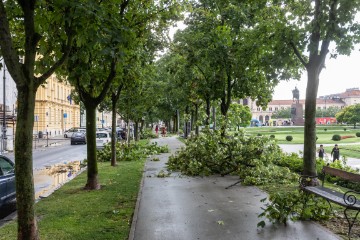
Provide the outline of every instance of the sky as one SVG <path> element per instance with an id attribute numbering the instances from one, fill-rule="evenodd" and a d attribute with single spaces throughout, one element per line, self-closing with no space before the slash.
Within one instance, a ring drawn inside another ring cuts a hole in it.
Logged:
<path id="1" fill-rule="evenodd" d="M 360 54 L 359 50 L 354 50 L 350 56 L 338 56 L 337 59 L 331 59 L 327 58 L 325 64 L 327 68 L 323 69 L 320 75 L 320 79 L 318 91 L 318 97 L 326 95 L 344 92 L 349 88 L 360 88 Z M 295 88 L 295 86 L 299 89 L 300 99 L 305 99 L 306 92 L 307 80 L 306 71 L 304 71 L 302 77 L 300 81 L 295 80 L 285 81 L 280 82 L 276 88 L 273 97 L 274 100 L 281 100 L 292 99 L 292 92 L 291 90 Z M 356 47 L 359 49 L 360 45 Z"/>

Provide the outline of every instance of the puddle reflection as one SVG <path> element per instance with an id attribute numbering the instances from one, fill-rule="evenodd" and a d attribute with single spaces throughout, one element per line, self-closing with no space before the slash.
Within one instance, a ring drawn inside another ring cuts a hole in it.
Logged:
<path id="1" fill-rule="evenodd" d="M 45 169 L 40 170 L 34 173 L 35 189 L 35 198 L 37 199 L 42 197 L 46 197 L 65 183 L 73 178 L 81 171 L 83 166 L 80 161 L 74 161 L 64 164 L 58 164 L 50 166 L 46 166 Z"/>

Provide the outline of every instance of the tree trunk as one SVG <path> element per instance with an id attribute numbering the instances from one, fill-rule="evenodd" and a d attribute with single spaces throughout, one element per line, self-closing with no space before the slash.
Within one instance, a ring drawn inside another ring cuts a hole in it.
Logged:
<path id="1" fill-rule="evenodd" d="M 128 118 L 127 121 L 127 145 L 130 146 L 130 123 L 129 125 L 130 120 Z"/>
<path id="2" fill-rule="evenodd" d="M 194 115 L 194 110 L 191 110 L 191 118 L 190 123 L 191 129 L 189 130 L 193 131 L 194 129 L 194 120 L 195 116 L 194 118 L 195 113 Z"/>
<path id="3" fill-rule="evenodd" d="M 184 138 L 187 139 L 189 134 L 188 130 L 189 130 L 188 124 L 189 124 L 188 118 L 187 120 L 186 118 L 184 122 L 185 124 Z M 187 114 L 188 116 L 189 112 L 189 107 L 187 106 L 185 110 L 185 114 Z"/>
<path id="4" fill-rule="evenodd" d="M 32 85 L 28 87 L 18 87 L 18 107 L 16 131 L 15 142 L 15 156 L 16 162 L 15 166 L 16 184 L 16 200 L 18 220 L 18 239 L 22 240 L 26 239 L 33 240 L 39 239 L 34 209 L 35 201 L 35 194 L 33 176 L 32 141 L 33 136 L 32 133 L 34 122 L 35 92 Z"/>
<path id="5" fill-rule="evenodd" d="M 206 114 L 205 125 L 208 126 L 209 126 L 210 122 L 210 118 L 211 110 L 210 99 L 206 99 Z"/>
<path id="6" fill-rule="evenodd" d="M 198 121 L 198 112 L 199 106 L 200 105 L 196 104 L 195 105 L 194 121 L 196 126 L 195 127 L 195 133 L 197 137 L 199 134 L 199 127 L 197 123 Z"/>
<path id="7" fill-rule="evenodd" d="M 138 141 L 139 140 L 138 136 L 139 138 L 138 134 L 139 136 L 138 132 L 139 122 L 137 121 L 135 121 L 134 132 L 134 137 L 135 141 Z"/>
<path id="8" fill-rule="evenodd" d="M 213 119 L 213 130 L 216 130 L 216 110 L 215 106 L 212 107 Z"/>
<path id="9" fill-rule="evenodd" d="M 86 126 L 87 148 L 87 182 L 85 188 L 86 189 L 93 190 L 100 189 L 100 185 L 98 182 L 98 169 L 97 165 L 96 142 L 96 105 L 91 105 L 87 104 L 85 105 L 87 117 L 86 118 Z"/>
<path id="10" fill-rule="evenodd" d="M 116 160 L 116 144 L 117 140 L 116 123 L 116 109 L 117 101 L 114 101 L 113 97 L 112 99 L 112 127 L 111 144 L 111 166 L 115 166 L 117 165 Z"/>
<path id="11" fill-rule="evenodd" d="M 145 120 L 143 119 L 141 119 L 140 124 L 139 131 L 142 136 L 143 134 L 145 124 Z"/>
<path id="12" fill-rule="evenodd" d="M 316 171 L 316 125 L 315 121 L 316 109 L 316 100 L 319 82 L 319 68 L 311 66 L 307 69 L 308 75 L 308 79 L 306 92 L 305 109 L 305 114 L 304 139 L 304 155 L 303 153 L 304 170 L 303 175 L 309 175 L 314 176 L 317 174 Z"/>
<path id="13" fill-rule="evenodd" d="M 176 119 L 177 123 L 177 128 L 176 126 L 177 129 L 178 134 L 179 132 L 180 128 L 179 130 L 180 126 L 180 112 L 181 111 L 177 110 L 177 121 Z"/>

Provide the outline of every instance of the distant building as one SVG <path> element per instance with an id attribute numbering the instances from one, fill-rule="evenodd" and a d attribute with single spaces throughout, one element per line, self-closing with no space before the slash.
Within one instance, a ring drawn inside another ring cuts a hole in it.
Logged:
<path id="1" fill-rule="evenodd" d="M 347 91 L 340 93 L 327 95 L 325 96 L 320 96 L 316 101 L 317 109 L 326 109 L 330 107 L 333 107 L 341 109 L 348 106 L 360 103 L 360 92 L 359 88 L 351 88 L 345 90 Z M 293 100 L 274 100 L 270 102 L 264 111 L 261 107 L 256 106 L 256 101 L 252 101 L 251 99 L 243 99 L 238 102 L 249 107 L 252 113 L 252 119 L 257 120 L 262 124 L 272 124 L 272 117 L 273 113 L 279 110 L 283 109 L 290 108 L 293 103 Z M 305 109 L 305 100 L 301 99 L 300 98 L 299 102 Z M 292 118 L 289 116 L 289 120 Z"/>
<path id="2" fill-rule="evenodd" d="M 80 126 L 80 108 L 79 104 L 76 104 L 71 97 L 71 92 L 72 88 L 70 84 L 63 81 L 59 81 L 55 75 L 53 75 L 49 78 L 48 78 L 45 84 L 39 88 L 36 94 L 34 115 L 35 119 L 33 132 L 37 135 L 40 131 L 44 134 L 49 133 L 49 136 L 62 135 L 64 131 L 70 128 Z"/>

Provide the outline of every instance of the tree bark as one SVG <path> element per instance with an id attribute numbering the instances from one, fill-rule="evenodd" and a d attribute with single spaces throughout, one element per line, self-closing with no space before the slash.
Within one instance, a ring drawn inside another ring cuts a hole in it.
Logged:
<path id="1" fill-rule="evenodd" d="M 213 130 L 216 130 L 216 109 L 214 105 L 212 108 L 213 117 L 212 115 L 213 119 Z"/>
<path id="2" fill-rule="evenodd" d="M 130 121 L 129 118 L 128 120 L 127 118 L 127 145 L 130 146 L 130 123 L 129 125 Z"/>
<path id="3" fill-rule="evenodd" d="M 100 185 L 98 181 L 98 168 L 97 164 L 96 143 L 96 105 L 85 104 L 86 112 L 87 116 L 86 117 L 86 126 L 87 148 L 87 182 L 85 186 L 85 189 L 94 190 L 100 189 Z"/>
<path id="4" fill-rule="evenodd" d="M 116 144 L 117 140 L 116 123 L 116 112 L 117 102 L 116 95 L 114 94 L 112 94 L 112 126 L 111 145 L 111 166 L 115 166 L 117 165 L 116 158 Z"/>
<path id="5" fill-rule="evenodd" d="M 34 206 L 35 202 L 35 194 L 33 178 L 32 140 L 33 136 L 32 133 L 34 122 L 35 92 L 33 84 L 28 86 L 23 86 L 18 88 L 18 110 L 15 143 L 15 156 L 16 162 L 15 166 L 16 184 L 16 200 L 18 220 L 18 239 L 22 240 L 26 239 L 33 240 L 39 239 L 37 228 L 37 224 L 35 216 Z"/>
<path id="6" fill-rule="evenodd" d="M 139 123 L 138 121 L 135 121 L 134 132 L 134 137 L 135 141 L 138 141 L 139 140 L 138 136 L 139 137 L 138 131 Z"/>
<path id="7" fill-rule="evenodd" d="M 206 99 L 206 107 L 205 111 L 206 109 L 206 114 L 205 125 L 208 126 L 209 126 L 210 122 L 211 106 L 210 99 Z"/>
<path id="8" fill-rule="evenodd" d="M 196 136 L 199 136 L 199 127 L 197 123 L 198 119 L 198 116 L 199 104 L 195 104 L 195 107 L 194 120 L 196 126 L 195 127 L 195 132 Z"/>
<path id="9" fill-rule="evenodd" d="M 307 75 L 308 79 L 306 92 L 305 109 L 305 114 L 304 139 L 304 170 L 303 174 L 308 175 L 315 176 L 316 174 L 316 125 L 315 121 L 316 107 L 316 100 L 319 82 L 319 67 L 315 65 L 316 66 L 309 66 L 307 70 Z"/>

